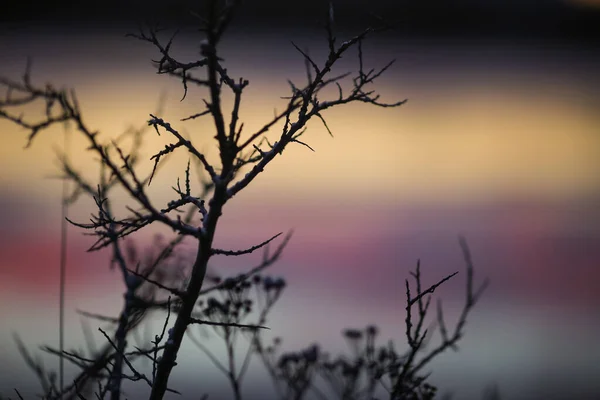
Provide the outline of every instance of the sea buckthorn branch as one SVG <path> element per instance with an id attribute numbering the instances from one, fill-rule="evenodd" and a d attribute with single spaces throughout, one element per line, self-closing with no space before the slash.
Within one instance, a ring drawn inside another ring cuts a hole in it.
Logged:
<path id="1" fill-rule="evenodd" d="M 391 63 L 376 71 L 363 72 L 362 41 L 369 35 L 386 27 L 370 28 L 337 46 L 333 31 L 333 14 L 331 8 L 326 26 L 329 51 L 326 61 L 320 64 L 293 43 L 305 62 L 307 82 L 303 87 L 289 81 L 292 94 L 288 98 L 288 106 L 246 139 L 242 138 L 243 124 L 239 120 L 243 91 L 249 84 L 248 80 L 231 76 L 218 53 L 220 41 L 241 1 L 233 0 L 222 5 L 218 0 L 211 0 L 207 3 L 206 17 L 199 17 L 204 38 L 200 45 L 200 60 L 182 63 L 170 54 L 175 33 L 164 46 L 158 38 L 158 27 L 132 36 L 152 44 L 158 49 L 161 57 L 155 64 L 159 73 L 176 76 L 182 80 L 185 99 L 190 83 L 208 89 L 203 110 L 183 120 L 212 116 L 220 160 L 220 167 L 213 167 L 198 149 L 167 121 L 152 113 L 147 123 L 160 134 L 160 127 L 177 139 L 152 156 L 154 166 L 151 174 L 144 179 L 139 178 L 134 167 L 137 159 L 134 154 L 125 152 L 116 140 L 107 145 L 100 143 L 97 131 L 92 131 L 84 121 L 74 91 L 56 90 L 50 84 L 41 90 L 31 84 L 28 66 L 22 82 L 0 80 L 0 85 L 7 87 L 6 99 L 0 102 L 0 117 L 7 119 L 29 131 L 28 144 L 43 130 L 58 123 L 70 122 L 88 139 L 89 149 L 99 155 L 102 165 L 103 177 L 94 194 L 98 212 L 89 223 L 72 223 L 92 231 L 99 239 L 90 250 L 97 250 L 110 245 L 155 222 L 160 222 L 182 236 L 192 236 L 197 242 L 196 255 L 184 288 L 179 290 L 160 283 L 157 289 L 168 290 L 180 298 L 166 304 L 167 313 L 176 306 L 175 321 L 168 334 L 160 359 L 155 357 L 151 399 L 162 399 L 182 341 L 188 325 L 201 321 L 192 316 L 199 296 L 216 288 L 203 289 L 209 259 L 215 254 L 234 255 L 248 254 L 262 248 L 266 249 L 263 262 L 239 278 L 246 279 L 276 261 L 289 239 L 289 234 L 273 254 L 268 254 L 268 244 L 278 236 L 244 250 L 237 251 L 216 249 L 212 244 L 225 203 L 251 183 L 266 166 L 291 143 L 298 143 L 312 150 L 311 146 L 300 140 L 311 118 L 318 118 L 331 133 L 323 114 L 326 109 L 358 101 L 381 107 L 398 107 L 406 102 L 383 103 L 374 91 L 366 88 L 385 72 Z M 185 148 L 209 175 L 213 187 L 209 201 L 191 195 L 189 185 L 189 164 L 186 172 L 186 189 L 174 188 L 179 197 L 158 209 L 150 200 L 145 189 L 164 160 L 180 148 Z M 127 207 L 132 216 L 120 219 L 113 217 L 107 195 L 107 182 L 121 185 L 136 202 L 139 208 Z M 352 87 L 344 91 L 340 82 L 351 75 L 330 76 L 331 70 L 347 51 L 358 46 L 359 67 L 357 75 L 352 78 Z M 37 122 L 27 122 L 22 116 L 8 111 L 11 107 L 19 107 L 40 98 L 46 101 L 45 118 Z M 201 226 L 194 226 L 183 220 L 179 214 L 173 219 L 167 214 L 189 204 L 202 215 Z M 120 266 L 129 289 L 141 284 L 130 265 L 124 265 L 122 255 L 115 251 L 116 264 Z M 235 98 L 230 117 L 227 121 L 221 100 L 224 88 L 230 90 Z M 332 85 L 338 87 L 338 97 L 323 101 L 318 97 L 322 90 Z M 283 127 L 277 141 L 271 144 L 263 135 L 283 121 Z M 201 80 L 190 73 L 197 68 L 205 69 L 206 78 Z M 123 345 L 116 343 L 112 350 L 121 355 L 126 354 Z M 238 173 L 247 165 L 251 169 L 236 181 Z M 91 185 L 86 182 L 79 190 L 90 192 Z M 159 282 L 146 275 L 145 283 Z M 22 97 L 15 97 L 14 92 L 20 92 Z M 66 176 L 73 175 L 65 168 Z M 231 326 L 223 329 L 234 332 Z M 148 307 L 154 306 L 158 303 L 149 303 Z M 118 377 L 115 372 L 112 382 Z"/>

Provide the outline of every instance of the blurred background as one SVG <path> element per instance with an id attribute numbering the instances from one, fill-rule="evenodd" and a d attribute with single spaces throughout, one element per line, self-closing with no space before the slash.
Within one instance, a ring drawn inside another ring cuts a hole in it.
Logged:
<path id="1" fill-rule="evenodd" d="M 383 341 L 393 338 L 401 349 L 404 344 L 404 281 L 420 258 L 425 281 L 429 284 L 454 271 L 462 272 L 440 289 L 449 323 L 456 321 L 464 296 L 464 265 L 456 235 L 466 235 L 476 266 L 476 283 L 490 277 L 491 285 L 469 318 L 459 352 L 444 353 L 431 366 L 431 381 L 456 399 L 478 399 L 487 385 L 496 383 L 505 399 L 600 399 L 600 346 L 600 150 L 600 1 L 588 0 L 503 1 L 477 0 L 415 2 L 383 0 L 333 2 L 340 41 L 371 23 L 370 11 L 396 24 L 395 30 L 370 37 L 363 45 L 368 68 L 377 68 L 396 58 L 396 62 L 375 86 L 384 101 L 409 100 L 401 108 L 381 109 L 358 103 L 333 109 L 325 115 L 335 138 L 331 138 L 319 120 L 310 124 L 304 140 L 317 152 L 293 145 L 226 207 L 217 238 L 218 247 L 240 249 L 293 227 L 295 236 L 271 273 L 285 277 L 289 285 L 268 325 L 291 351 L 316 341 L 334 353 L 347 349 L 339 334 L 343 328 L 378 324 Z M 212 126 L 208 119 L 184 124 L 176 121 L 203 109 L 203 90 L 192 90 L 182 103 L 183 88 L 175 79 L 156 74 L 150 60 L 160 58 L 150 45 L 123 35 L 137 32 L 137 24 L 157 19 L 183 28 L 173 51 L 186 61 L 198 56 L 199 39 L 186 10 L 196 5 L 182 1 L 110 1 L 96 2 L 14 2 L 0 17 L 0 75 L 18 80 L 31 56 L 33 83 L 76 88 L 87 123 L 108 139 L 131 127 L 143 126 L 164 95 L 163 114 L 215 158 Z M 25 151 L 26 132 L 0 119 L 0 394 L 9 395 L 14 387 L 33 397 L 37 382 L 16 350 L 12 335 L 17 332 L 32 350 L 42 344 L 58 345 L 58 287 L 61 189 L 54 150 L 63 148 L 63 130 L 46 131 Z M 318 23 L 327 13 L 327 1 L 305 0 L 301 2 L 245 1 L 220 50 L 230 74 L 251 80 L 241 107 L 246 133 L 261 127 L 284 103 L 279 97 L 289 95 L 288 78 L 303 83 L 304 62 L 290 40 L 322 62 L 326 54 L 326 38 Z M 109 253 L 85 253 L 92 240 L 76 228 L 70 228 L 67 282 L 67 348 L 84 344 L 77 308 L 113 316 L 120 310 L 123 288 L 117 270 L 108 270 Z M 208 391 L 212 398 L 227 398 L 227 381 L 194 346 L 188 343 L 172 381 L 190 399 Z M 187 156 L 182 154 L 157 175 L 150 189 L 158 205 L 171 199 L 176 177 L 183 177 Z M 75 132 L 68 146 L 74 164 L 92 180 L 97 174 L 95 159 Z M 212 269 L 224 276 L 245 269 L 255 258 L 244 259 L 214 258 Z M 265 387 L 258 363 L 243 388 L 263 399 Z M 149 158 L 169 140 L 149 129 L 142 152 Z M 69 210 L 72 219 L 85 222 L 95 209 L 92 201 L 85 198 Z M 344 58 L 338 72 L 353 71 L 357 66 L 356 52 Z M 140 248 L 148 247 L 156 229 L 134 238 Z M 133 203 L 120 193 L 116 201 L 121 207 Z M 221 342 L 212 338 L 216 354 L 224 356 Z M 50 368 L 58 361 L 45 357 Z M 141 169 L 150 171 L 150 160 Z"/>

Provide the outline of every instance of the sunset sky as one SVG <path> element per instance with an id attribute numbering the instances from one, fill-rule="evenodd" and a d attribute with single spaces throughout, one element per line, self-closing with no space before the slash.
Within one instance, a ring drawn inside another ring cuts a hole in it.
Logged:
<path id="1" fill-rule="evenodd" d="M 472 0 L 457 17 L 471 21 L 466 27 L 448 21 L 433 27 L 417 5 L 407 9 L 415 18 L 403 29 L 371 38 L 364 45 L 369 69 L 396 58 L 393 68 L 374 85 L 384 101 L 409 100 L 403 107 L 383 110 L 356 103 L 334 109 L 324 115 L 335 137 L 331 138 L 320 121 L 312 121 L 304 139 L 315 151 L 292 145 L 226 207 L 216 239 L 217 247 L 245 248 L 281 231 L 294 230 L 294 237 L 272 273 L 285 277 L 290 284 L 270 324 L 273 333 L 284 337 L 291 350 L 317 341 L 335 351 L 346 350 L 338 334 L 343 328 L 379 324 L 384 338 L 404 345 L 404 282 L 419 257 L 428 283 L 459 269 L 462 273 L 441 290 L 449 319 L 457 318 L 463 297 L 464 270 L 457 235 L 466 235 L 476 264 L 476 279 L 491 278 L 491 285 L 468 322 L 459 353 L 445 353 L 433 367 L 432 381 L 461 399 L 478 398 L 485 386 L 496 381 L 507 399 L 585 399 L 600 395 L 600 384 L 589 377 L 598 375 L 600 351 L 593 340 L 600 334 L 600 147 L 600 61 L 597 5 L 594 1 L 510 2 L 503 8 Z M 77 7 L 28 14 L 24 8 L 0 23 L 1 76 L 19 78 L 30 55 L 34 83 L 76 88 L 87 123 L 107 139 L 132 126 L 143 126 L 164 93 L 166 99 L 162 116 L 187 135 L 214 161 L 217 156 L 210 119 L 185 124 L 178 120 L 199 111 L 204 92 L 193 89 L 182 103 L 182 84 L 155 73 L 149 60 L 158 57 L 152 46 L 123 36 L 137 28 L 128 18 L 137 3 L 133 1 L 112 19 L 101 13 L 91 23 Z M 0 119 L 0 361 L 0 393 L 31 385 L 33 378 L 13 345 L 12 333 L 19 333 L 30 347 L 58 343 L 58 268 L 61 188 L 53 149 L 63 146 L 62 129 L 46 131 L 26 150 L 26 132 Z M 259 128 L 286 103 L 280 97 L 290 94 L 286 79 L 304 80 L 303 60 L 290 43 L 290 39 L 322 61 L 327 47 L 322 32 L 308 23 L 293 25 L 298 18 L 281 14 L 288 24 L 263 25 L 269 14 L 259 12 L 269 1 L 247 7 L 249 25 L 234 25 L 220 52 L 231 74 L 249 79 L 241 114 L 247 133 Z M 68 338 L 78 346 L 83 342 L 76 308 L 111 315 L 120 310 L 123 288 L 116 271 L 108 270 L 108 253 L 84 253 L 91 242 L 78 228 L 70 228 L 67 286 Z M 213 393 L 222 393 L 226 383 L 192 344 L 174 380 L 194 394 L 198 377 L 189 371 L 214 375 Z M 149 190 L 156 204 L 164 204 L 173 197 L 171 187 L 183 176 L 188 155 L 182 153 L 157 174 Z M 74 131 L 68 148 L 74 164 L 91 180 L 98 176 L 94 154 L 85 151 L 85 141 Z M 174 45 L 176 53 L 189 60 L 198 54 L 198 37 L 188 28 Z M 223 274 L 241 270 L 256 258 L 247 259 L 215 258 L 211 268 Z M 148 129 L 142 153 L 148 158 L 171 139 Z M 95 208 L 86 198 L 68 211 L 73 220 L 86 221 Z M 402 14 L 390 2 L 368 2 L 394 18 Z M 354 24 L 361 1 L 339 9 Z M 356 68 L 356 53 L 350 53 L 336 73 Z M 140 247 L 147 247 L 155 229 L 134 239 Z M 115 200 L 120 208 L 134 203 L 120 193 Z M 248 383 L 248 391 L 259 394 L 259 384 Z M 309 0 L 306 13 L 310 14 L 319 4 Z M 532 3 L 539 5 L 540 16 L 532 17 Z M 149 159 L 140 169 L 149 173 L 153 165 Z M 486 22 L 495 15 L 501 16 L 493 27 Z M 274 4 L 273 15 L 284 12 Z"/>

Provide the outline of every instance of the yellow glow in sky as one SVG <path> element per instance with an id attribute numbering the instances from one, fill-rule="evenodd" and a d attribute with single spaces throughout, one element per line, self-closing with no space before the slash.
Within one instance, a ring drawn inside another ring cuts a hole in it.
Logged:
<path id="1" fill-rule="evenodd" d="M 566 103 L 523 96 L 517 98 L 487 93 L 460 96 L 449 105 L 418 99 L 400 108 L 391 110 L 374 109 L 364 104 L 352 105 L 329 113 L 328 124 L 334 132 L 334 139 L 329 136 L 318 120 L 310 124 L 304 140 L 317 151 L 313 152 L 300 145 L 290 146 L 256 182 L 257 190 L 299 194 L 317 191 L 328 196 L 351 195 L 372 191 L 386 197 L 424 199 L 461 199 L 502 196 L 556 196 L 598 193 L 600 186 L 597 173 L 600 169 L 600 138 L 596 133 L 600 126 L 598 118 Z M 2 167 L 1 182 L 28 186 L 40 176 L 54 172 L 52 145 L 61 143 L 61 131 L 48 132 L 27 151 L 22 150 L 25 134 L 4 121 L 0 123 L 4 145 L 0 151 Z M 155 108 L 155 93 L 143 87 L 129 88 L 140 97 L 114 96 L 117 86 L 104 88 L 98 87 L 88 93 L 82 101 L 89 111 L 85 114 L 92 127 L 99 127 L 102 132 L 121 132 L 130 120 L 144 121 L 146 112 Z M 182 123 L 173 118 L 173 125 L 186 130 L 201 148 L 212 149 L 215 145 L 209 120 L 193 125 Z M 81 150 L 86 142 L 76 134 L 71 145 L 73 161 L 93 177 L 92 153 Z M 261 116 L 270 117 L 270 110 L 248 100 L 244 105 L 247 133 L 261 125 Z M 174 163 L 179 168 L 159 174 L 156 183 L 171 186 L 174 182 L 173 174 L 181 174 L 188 157 L 187 153 L 181 152 L 181 159 Z M 147 135 L 146 155 L 163 147 L 169 137 L 165 132 L 160 137 L 151 129 Z M 186 110 L 176 109 L 167 114 L 175 115 L 194 112 L 188 104 L 181 103 Z M 149 160 L 144 169 L 148 171 L 152 164 Z"/>
<path id="2" fill-rule="evenodd" d="M 410 71 L 391 71 L 380 87 L 385 93 L 385 100 L 410 99 L 406 105 L 395 109 L 380 109 L 362 103 L 338 107 L 323 113 L 335 135 L 328 135 L 320 121 L 312 121 L 304 138 L 317 152 L 292 144 L 247 190 L 248 196 L 297 196 L 356 197 L 368 193 L 390 202 L 405 200 L 434 202 L 492 200 L 506 198 L 543 199 L 597 195 L 600 191 L 600 118 L 595 111 L 598 106 L 596 97 L 587 98 L 567 81 L 538 75 L 527 85 L 522 85 L 532 76 L 492 76 L 482 85 L 476 81 L 455 84 L 450 73 L 441 76 L 443 85 L 405 87 L 398 82 L 411 82 Z M 105 137 L 113 137 L 131 125 L 143 126 L 150 113 L 155 112 L 160 93 L 166 90 L 168 99 L 163 117 L 184 133 L 213 161 L 217 161 L 212 123 L 209 118 L 191 124 L 178 121 L 203 109 L 202 93 L 192 90 L 184 102 L 179 102 L 183 91 L 179 83 L 154 74 L 143 58 L 134 58 L 134 69 L 100 65 L 101 55 L 90 54 L 86 62 L 97 66 L 93 71 L 82 65 L 71 74 L 55 65 L 52 73 L 41 68 L 39 83 L 51 78 L 77 88 L 85 119 L 91 129 L 99 129 Z M 57 182 L 40 179 L 55 172 L 53 147 L 62 144 L 60 129 L 43 133 L 30 149 L 24 151 L 25 133 L 4 120 L 0 122 L 0 182 L 5 186 L 23 190 L 59 194 Z M 285 95 L 287 71 L 283 68 L 277 71 L 250 70 L 251 83 L 241 104 L 246 135 L 261 127 L 273 114 L 273 109 L 284 104 L 278 97 Z M 183 173 L 189 155 L 181 151 L 180 157 L 156 177 L 153 186 L 164 199 L 171 196 L 169 189 Z M 82 137 L 75 134 L 71 144 L 71 159 L 92 179 L 96 178 L 94 154 L 82 150 L 87 145 Z M 149 172 L 153 165 L 149 158 L 171 140 L 167 132 L 159 136 L 149 129 L 146 139 L 144 171 Z M 16 63 L 10 65 L 12 76 L 21 71 Z M 272 142 L 278 138 L 275 130 L 268 135 Z M 50 57 L 43 66 L 59 62 Z"/>
<path id="3" fill-rule="evenodd" d="M 590 7 L 600 7 L 600 0 L 567 0 L 570 2 L 579 5 Z"/>

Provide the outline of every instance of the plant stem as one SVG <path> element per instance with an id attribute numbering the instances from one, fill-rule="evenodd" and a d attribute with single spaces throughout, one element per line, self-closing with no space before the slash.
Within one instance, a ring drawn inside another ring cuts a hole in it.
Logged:
<path id="1" fill-rule="evenodd" d="M 175 365 L 177 355 L 202 287 L 204 278 L 206 274 L 208 262 L 211 256 L 211 250 L 217 223 L 222 213 L 222 208 L 227 199 L 227 182 L 219 182 L 215 187 L 213 196 L 209 203 L 210 209 L 204 222 L 203 231 L 199 239 L 199 244 L 196 258 L 192 271 L 190 281 L 187 288 L 171 334 L 163 352 L 162 358 L 158 363 L 156 376 L 150 396 L 150 400 L 161 400 L 166 392 L 169 378 L 172 370 Z"/>

